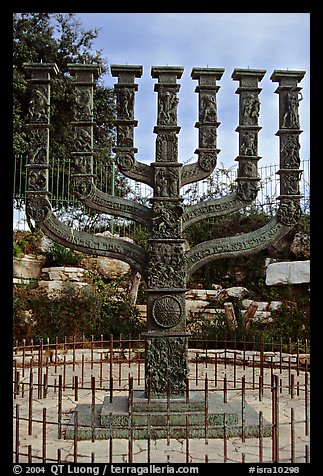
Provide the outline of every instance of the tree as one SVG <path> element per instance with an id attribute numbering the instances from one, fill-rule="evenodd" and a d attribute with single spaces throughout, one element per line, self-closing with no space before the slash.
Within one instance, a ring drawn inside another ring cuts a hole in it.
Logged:
<path id="1" fill-rule="evenodd" d="M 113 90 L 104 86 L 101 76 L 108 71 L 107 61 L 102 57 L 102 52 L 93 50 L 93 43 L 99 34 L 97 29 L 85 31 L 82 27 L 80 21 L 74 13 L 14 13 L 13 18 L 13 149 L 15 163 L 27 154 L 28 148 L 26 123 L 28 118 L 28 101 L 27 85 L 23 63 L 28 62 L 36 62 L 56 63 L 60 72 L 52 79 L 51 98 L 51 119 L 50 152 L 53 159 L 61 159 L 60 163 L 70 159 L 74 148 L 73 133 L 73 113 L 74 95 L 71 78 L 68 72 L 67 63 L 81 63 L 98 64 L 102 67 L 94 98 L 94 111 L 96 126 L 94 133 L 94 148 L 95 160 L 103 162 L 111 160 L 111 150 L 114 140 L 113 120 L 115 108 Z M 22 175 L 22 183 L 20 178 L 14 182 L 20 185 L 20 190 L 25 191 L 25 168 L 16 167 L 16 174 Z M 63 187 L 58 194 L 64 198 Z M 109 173 L 110 167 L 104 169 Z M 110 179 L 104 182 L 110 184 Z M 63 204 L 57 203 L 58 208 Z M 19 192 L 15 190 L 15 197 Z"/>

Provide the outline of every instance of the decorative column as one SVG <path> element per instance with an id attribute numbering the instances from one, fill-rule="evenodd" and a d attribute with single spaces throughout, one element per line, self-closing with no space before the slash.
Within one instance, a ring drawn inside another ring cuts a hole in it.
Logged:
<path id="1" fill-rule="evenodd" d="M 111 65 L 110 69 L 113 76 L 118 78 L 118 82 L 113 86 L 116 94 L 117 106 L 117 118 L 114 122 L 117 128 L 117 147 L 112 149 L 116 154 L 116 163 L 120 171 L 130 178 L 139 179 L 141 174 L 140 166 L 135 159 L 135 154 L 139 151 L 134 146 L 134 127 L 137 127 L 138 121 L 134 119 L 135 92 L 138 90 L 138 85 L 134 81 L 142 76 L 143 70 L 142 66 L 138 65 Z"/>
<path id="2" fill-rule="evenodd" d="M 74 83 L 76 96 L 75 119 L 73 123 L 75 128 L 74 136 L 75 150 L 72 154 L 74 161 L 74 192 L 80 198 L 85 198 L 91 193 L 94 174 L 93 173 L 93 129 L 94 125 L 93 116 L 93 96 L 95 81 L 100 73 L 100 69 L 97 65 L 83 64 L 68 64 L 69 71 L 74 77 Z"/>
<path id="3" fill-rule="evenodd" d="M 50 118 L 50 85 L 51 75 L 55 75 L 59 72 L 56 64 L 50 63 L 24 63 L 24 68 L 29 77 L 28 81 L 30 89 L 30 99 L 28 108 L 29 114 L 29 120 L 28 127 L 29 131 L 28 174 L 26 193 L 28 195 L 27 212 L 31 218 L 37 220 L 41 214 L 43 219 L 50 208 L 47 198 L 49 191 L 48 185 L 49 167 L 49 140 Z"/>
<path id="4" fill-rule="evenodd" d="M 192 79 L 198 80 L 198 84 L 194 91 L 199 94 L 199 120 L 194 126 L 199 129 L 198 140 L 199 147 L 195 151 L 198 156 L 198 164 L 201 169 L 206 172 L 212 172 L 216 166 L 217 160 L 217 155 L 220 151 L 217 147 L 217 129 L 221 123 L 217 121 L 217 104 L 216 95 L 221 86 L 216 85 L 216 81 L 221 79 L 225 69 L 219 68 L 193 68 L 191 74 Z"/>
<path id="5" fill-rule="evenodd" d="M 150 241 L 150 260 L 148 268 L 147 311 L 146 356 L 146 395 L 149 391 L 152 397 L 165 397 L 168 390 L 171 395 L 184 395 L 186 387 L 187 370 L 187 340 L 185 308 L 186 276 L 186 268 L 180 218 L 183 212 L 182 200 L 179 196 L 180 182 L 180 165 L 178 161 L 177 135 L 180 129 L 177 123 L 177 112 L 178 100 L 177 96 L 180 86 L 176 81 L 182 76 L 183 68 L 179 67 L 166 67 L 154 66 L 151 71 L 152 77 L 159 79 L 154 89 L 158 94 L 158 101 L 157 124 L 153 131 L 157 134 L 156 143 L 156 161 L 152 164 L 154 172 L 154 195 L 151 200 L 152 206 L 152 237 Z"/>
<path id="6" fill-rule="evenodd" d="M 247 202 L 251 202 L 256 198 L 258 190 L 258 183 L 260 179 L 258 175 L 258 161 L 261 157 L 258 156 L 258 134 L 261 128 L 258 124 L 260 105 L 259 94 L 262 89 L 258 87 L 258 83 L 262 80 L 266 72 L 265 70 L 247 69 L 234 69 L 231 78 L 239 81 L 239 86 L 236 91 L 239 96 L 239 126 L 235 129 L 239 134 L 239 154 L 236 159 L 239 163 L 237 179 L 237 195 L 240 200 Z"/>
<path id="7" fill-rule="evenodd" d="M 280 169 L 278 173 L 280 176 L 280 204 L 277 216 L 282 223 L 291 226 L 297 223 L 301 213 L 300 204 L 301 197 L 299 187 L 299 182 L 303 171 L 299 169 L 300 165 L 300 148 L 299 137 L 302 132 L 300 129 L 299 112 L 299 102 L 302 100 L 301 89 L 297 84 L 305 77 L 305 71 L 279 70 L 274 70 L 271 76 L 271 81 L 280 83 L 275 92 L 279 95 L 279 129 L 276 134 L 279 138 L 280 144 Z"/>

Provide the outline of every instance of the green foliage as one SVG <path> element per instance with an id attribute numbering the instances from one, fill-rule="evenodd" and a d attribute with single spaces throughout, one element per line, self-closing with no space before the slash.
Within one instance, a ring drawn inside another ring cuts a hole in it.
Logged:
<path id="1" fill-rule="evenodd" d="M 18 258 L 22 258 L 24 255 L 25 254 L 21 247 L 18 243 L 13 243 L 13 256 Z"/>
<path id="2" fill-rule="evenodd" d="M 46 260 L 46 266 L 50 267 L 53 266 L 77 266 L 82 258 L 72 250 L 61 245 L 55 242 L 50 243 L 49 251 L 45 252 Z"/>
<path id="3" fill-rule="evenodd" d="M 13 237 L 13 256 L 20 258 L 26 254 L 35 254 L 39 253 L 39 246 L 40 240 L 43 234 L 39 229 L 34 232 L 26 231 L 19 230 L 14 232 Z"/>
<path id="4" fill-rule="evenodd" d="M 13 18 L 13 147 L 14 159 L 17 163 L 19 158 L 28 154 L 28 128 L 27 130 L 29 96 L 23 63 L 33 62 L 56 63 L 60 72 L 52 78 L 51 95 L 51 121 L 50 144 L 51 156 L 55 162 L 59 159 L 61 163 L 69 160 L 74 149 L 74 127 L 71 123 L 74 119 L 74 90 L 67 66 L 68 63 L 80 63 L 99 64 L 101 68 L 101 75 L 106 74 L 108 67 L 100 51 L 94 50 L 93 43 L 98 35 L 97 29 L 85 31 L 82 27 L 80 21 L 74 13 L 14 13 Z M 98 86 L 95 91 L 94 101 L 95 105 L 94 112 L 97 126 L 94 132 L 94 151 L 97 161 L 106 161 L 110 156 L 115 134 L 112 121 L 115 113 L 114 97 L 113 90 L 102 85 L 99 78 Z M 15 196 L 19 196 L 20 190 L 25 190 L 26 172 L 23 168 L 21 176 L 17 176 Z M 63 198 L 67 199 L 62 180 L 59 186 L 61 190 L 54 192 Z M 52 168 L 52 174 L 58 173 L 58 165 Z M 20 167 L 16 166 L 16 175 L 20 174 Z M 65 184 L 69 181 L 71 177 L 65 177 Z M 62 201 L 55 205 L 61 207 Z"/>
<path id="5" fill-rule="evenodd" d="M 126 337 L 130 334 L 136 338 L 144 328 L 144 324 L 139 320 L 139 313 L 136 307 L 130 305 L 125 294 L 119 291 L 120 280 L 107 283 L 96 273 L 89 273 L 88 278 L 91 288 L 77 289 L 67 286 L 59 293 L 49 298 L 46 293 L 35 285 L 15 285 L 13 303 L 13 333 L 14 339 L 49 339 L 61 338 L 65 336 L 86 337 L 94 336 L 98 338 L 102 335 L 108 337 L 111 333 L 116 337 L 122 336 Z"/>

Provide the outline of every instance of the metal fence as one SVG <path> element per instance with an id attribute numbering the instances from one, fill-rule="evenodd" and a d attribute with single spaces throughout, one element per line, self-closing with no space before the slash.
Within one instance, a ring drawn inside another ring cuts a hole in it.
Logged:
<path id="1" fill-rule="evenodd" d="M 188 404 L 198 391 L 205 403 L 204 410 L 203 436 L 194 438 L 194 412 L 190 411 L 185 420 L 183 438 L 175 438 L 176 424 L 172 419 L 172 401 L 168 395 L 165 401 L 165 414 L 164 437 L 156 437 L 156 429 L 150 419 L 144 423 L 145 437 L 138 438 L 134 432 L 132 408 L 134 393 L 145 388 L 144 342 L 139 339 L 102 338 L 98 340 L 69 338 L 62 341 L 16 344 L 13 351 L 14 457 L 15 463 L 107 463 L 212 463 L 225 462 L 248 463 L 310 463 L 310 371 L 308 350 L 306 344 L 283 347 L 282 342 L 266 342 L 262 339 L 256 346 L 254 342 L 225 340 L 220 343 L 191 341 L 188 352 L 189 373 L 185 398 Z M 129 420 L 125 438 L 116 437 L 118 422 L 107 424 L 103 439 L 97 417 L 100 405 L 106 398 L 111 403 L 116 402 L 121 395 L 129 399 L 129 407 L 124 416 Z M 209 426 L 208 404 L 216 397 L 219 409 L 235 405 L 241 417 L 239 423 L 231 421 L 232 415 L 225 413 L 218 423 L 219 436 L 212 436 Z M 88 405 L 90 418 L 86 426 L 79 404 Z M 250 410 L 254 415 L 252 435 L 248 432 L 247 415 Z"/>
<path id="2" fill-rule="evenodd" d="M 67 221 L 70 225 L 83 229 L 91 228 L 95 232 L 108 230 L 113 233 L 117 233 L 123 236 L 131 233 L 140 226 L 133 223 L 129 220 L 121 219 L 105 214 L 95 213 L 84 206 L 73 193 L 72 164 L 71 160 L 53 159 L 50 166 L 50 193 L 49 198 L 54 209 L 62 221 Z M 116 171 L 114 161 L 103 163 L 94 163 L 95 185 L 101 190 L 116 196 L 121 196 L 147 204 L 153 193 L 150 186 L 125 178 Z M 237 165 L 227 169 L 222 166 L 216 168 L 209 178 L 182 187 L 182 195 L 185 204 L 193 204 L 205 199 L 222 197 L 234 190 L 237 176 Z M 279 195 L 279 176 L 276 171 L 280 168 L 276 165 L 267 165 L 259 168 L 260 188 L 255 202 L 244 211 L 248 213 L 251 209 L 261 211 L 269 215 L 274 214 L 278 204 L 277 199 Z M 13 192 L 14 214 L 14 229 L 28 229 L 25 214 L 24 204 L 26 199 L 25 186 L 27 163 L 25 156 L 15 161 Z M 304 213 L 310 213 L 310 159 L 301 161 L 301 169 L 303 170 L 300 187 L 301 201 L 301 207 Z"/>

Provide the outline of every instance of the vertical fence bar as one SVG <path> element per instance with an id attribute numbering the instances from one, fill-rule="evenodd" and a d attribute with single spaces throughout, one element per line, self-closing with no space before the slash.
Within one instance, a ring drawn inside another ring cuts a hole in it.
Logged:
<path id="1" fill-rule="evenodd" d="M 109 354 L 110 362 L 109 360 L 110 368 L 109 367 L 110 374 L 110 383 L 113 377 L 113 334 L 110 334 L 110 345 Z M 111 398 L 111 393 L 110 396 L 110 401 L 112 401 Z"/>
<path id="2" fill-rule="evenodd" d="M 227 378 L 225 373 L 224 377 L 224 381 L 223 394 L 223 399 L 224 403 L 227 403 Z"/>
<path id="3" fill-rule="evenodd" d="M 263 395 L 263 391 L 264 391 L 263 387 L 264 381 L 264 338 L 262 334 L 261 338 L 260 347 L 260 372 L 261 380 L 259 377 L 259 385 L 261 381 L 261 386 L 259 392 L 261 392 L 261 396 Z"/>
<path id="4" fill-rule="evenodd" d="M 170 441 L 170 381 L 168 378 L 167 382 L 166 393 L 166 420 L 167 438 L 167 444 L 169 447 Z"/>
<path id="5" fill-rule="evenodd" d="M 290 377 L 290 395 L 292 400 L 294 397 L 294 387 L 295 383 L 294 381 L 295 377 L 293 373 L 292 373 Z"/>
<path id="6" fill-rule="evenodd" d="M 66 354 L 64 354 L 63 365 L 63 389 L 65 392 L 66 384 Z"/>
<path id="7" fill-rule="evenodd" d="M 43 408 L 43 413 L 42 432 L 42 461 L 45 465 L 46 461 L 46 421 L 46 408 Z"/>
<path id="8" fill-rule="evenodd" d="M 195 363 L 196 361 L 195 368 L 195 385 L 198 386 L 198 362 L 199 354 L 200 353 L 196 352 L 196 359 Z"/>
<path id="9" fill-rule="evenodd" d="M 263 389 L 262 390 L 263 385 L 262 376 L 260 372 L 259 377 L 259 383 L 258 387 L 259 391 L 259 401 L 262 401 L 262 397 Z"/>
<path id="10" fill-rule="evenodd" d="M 15 358 L 14 362 L 13 379 L 13 385 L 14 395 L 14 399 L 16 399 L 17 391 L 17 361 Z"/>
<path id="11" fill-rule="evenodd" d="M 43 340 L 41 339 L 38 356 L 38 383 L 37 381 L 38 387 L 38 399 L 42 399 L 42 370 L 43 362 L 42 364 L 43 356 Z"/>
<path id="12" fill-rule="evenodd" d="M 91 370 L 93 370 L 93 365 L 94 361 L 93 363 L 94 359 L 93 352 L 94 348 L 93 350 L 94 344 L 94 337 L 95 336 L 91 335 Z"/>
<path id="13" fill-rule="evenodd" d="M 272 462 L 277 463 L 276 456 L 277 451 L 276 453 L 277 439 L 276 441 L 277 432 L 276 407 L 276 400 L 277 394 L 275 391 L 275 383 L 273 382 L 271 387 L 272 397 L 271 407 L 272 411 Z"/>
<path id="14" fill-rule="evenodd" d="M 242 420 L 241 437 L 243 444 L 245 441 L 245 375 L 243 375 L 242 378 L 242 408 L 241 406 L 242 412 L 242 416 L 241 414 Z"/>
<path id="15" fill-rule="evenodd" d="M 59 377 L 59 381 L 58 400 L 58 439 L 61 439 L 62 435 L 62 397 L 63 385 L 62 380 L 62 376 L 60 373 Z"/>
<path id="16" fill-rule="evenodd" d="M 32 462 L 32 446 L 30 443 L 28 446 L 28 464 L 31 464 Z"/>
<path id="17" fill-rule="evenodd" d="M 279 396 L 278 391 L 279 377 L 276 375 L 274 379 L 275 397 L 275 402 L 276 408 L 275 412 L 276 424 L 276 461 L 278 464 L 279 460 L 279 443 L 280 439 L 279 420 Z"/>
<path id="18" fill-rule="evenodd" d="M 189 378 L 187 378 L 186 381 L 186 404 L 190 403 L 189 402 L 190 390 Z"/>
<path id="19" fill-rule="evenodd" d="M 100 372 L 99 374 L 100 388 L 102 388 L 103 378 L 103 355 L 101 352 L 100 357 Z"/>
<path id="20" fill-rule="evenodd" d="M 78 377 L 76 374 L 74 377 L 74 393 L 75 395 L 74 394 L 75 401 L 78 401 Z"/>
<path id="21" fill-rule="evenodd" d="M 186 464 L 190 463 L 189 462 L 189 417 L 187 413 L 186 416 L 186 428 L 185 432 L 186 438 Z"/>
<path id="22" fill-rule="evenodd" d="M 27 340 L 23 339 L 23 343 L 22 356 L 22 377 L 24 377 L 25 373 L 25 353 L 26 341 Z"/>
<path id="23" fill-rule="evenodd" d="M 56 337 L 55 340 L 55 347 L 54 358 L 55 370 L 55 374 L 57 373 L 58 357 L 58 337 Z"/>
<path id="24" fill-rule="evenodd" d="M 113 461 L 113 423 L 112 412 L 110 412 L 109 417 L 109 463 L 111 464 Z"/>
<path id="25" fill-rule="evenodd" d="M 234 351 L 234 355 L 233 370 L 233 385 L 235 389 L 236 387 L 236 354 Z"/>
<path id="26" fill-rule="evenodd" d="M 84 360 L 85 356 L 84 358 L 84 353 L 82 353 L 81 368 L 81 387 L 85 386 L 84 385 L 84 366 L 85 362 Z"/>
<path id="27" fill-rule="evenodd" d="M 28 431 L 28 435 L 31 436 L 32 434 L 32 410 L 33 392 L 33 375 L 32 368 L 31 366 L 30 373 L 29 392 L 29 406 L 28 404 L 29 412 L 29 416 Z"/>
<path id="28" fill-rule="evenodd" d="M 255 388 L 255 356 L 253 353 L 252 360 L 252 384 L 254 390 Z"/>
<path id="29" fill-rule="evenodd" d="M 20 391 L 20 372 L 16 370 L 15 373 L 14 393 L 14 399 L 16 399 L 16 396 L 19 395 Z"/>
<path id="30" fill-rule="evenodd" d="M 208 402 L 208 377 L 206 374 L 205 379 L 205 395 L 204 399 L 205 409 L 205 443 L 207 446 L 208 442 Z"/>
<path id="31" fill-rule="evenodd" d="M 217 353 L 215 353 L 214 368 L 214 384 L 216 388 L 217 386 L 217 362 L 218 364 L 217 359 Z"/>
<path id="32" fill-rule="evenodd" d="M 122 377 L 122 364 L 121 359 L 119 359 L 118 370 L 118 379 L 119 387 L 121 387 Z"/>
<path id="33" fill-rule="evenodd" d="M 19 404 L 16 404 L 16 426 L 15 445 L 15 462 L 18 463 L 19 463 L 19 455 L 20 437 L 20 419 L 19 408 Z"/>
<path id="34" fill-rule="evenodd" d="M 73 367 L 72 367 L 73 369 L 73 373 L 75 370 L 76 356 L 75 341 L 75 335 L 73 335 L 73 363 L 72 361 Z"/>
<path id="35" fill-rule="evenodd" d="M 137 378 L 138 386 L 140 386 L 140 376 L 141 378 L 140 372 L 141 374 L 140 369 L 141 364 L 140 357 L 140 351 L 138 351 L 138 355 L 137 362 L 138 367 Z"/>
<path id="36" fill-rule="evenodd" d="M 128 366 L 130 369 L 131 365 L 131 352 L 132 342 L 132 338 L 131 333 L 128 337 Z"/>
<path id="37" fill-rule="evenodd" d="M 91 379 L 91 386 L 92 400 L 91 419 L 91 426 L 92 442 L 95 442 L 95 435 L 96 417 L 95 398 L 95 376 L 92 376 Z"/>
<path id="38" fill-rule="evenodd" d="M 133 377 L 129 374 L 128 380 L 129 384 L 129 444 L 128 449 L 129 457 L 129 461 L 128 461 L 130 464 L 133 463 L 133 411 Z"/>

